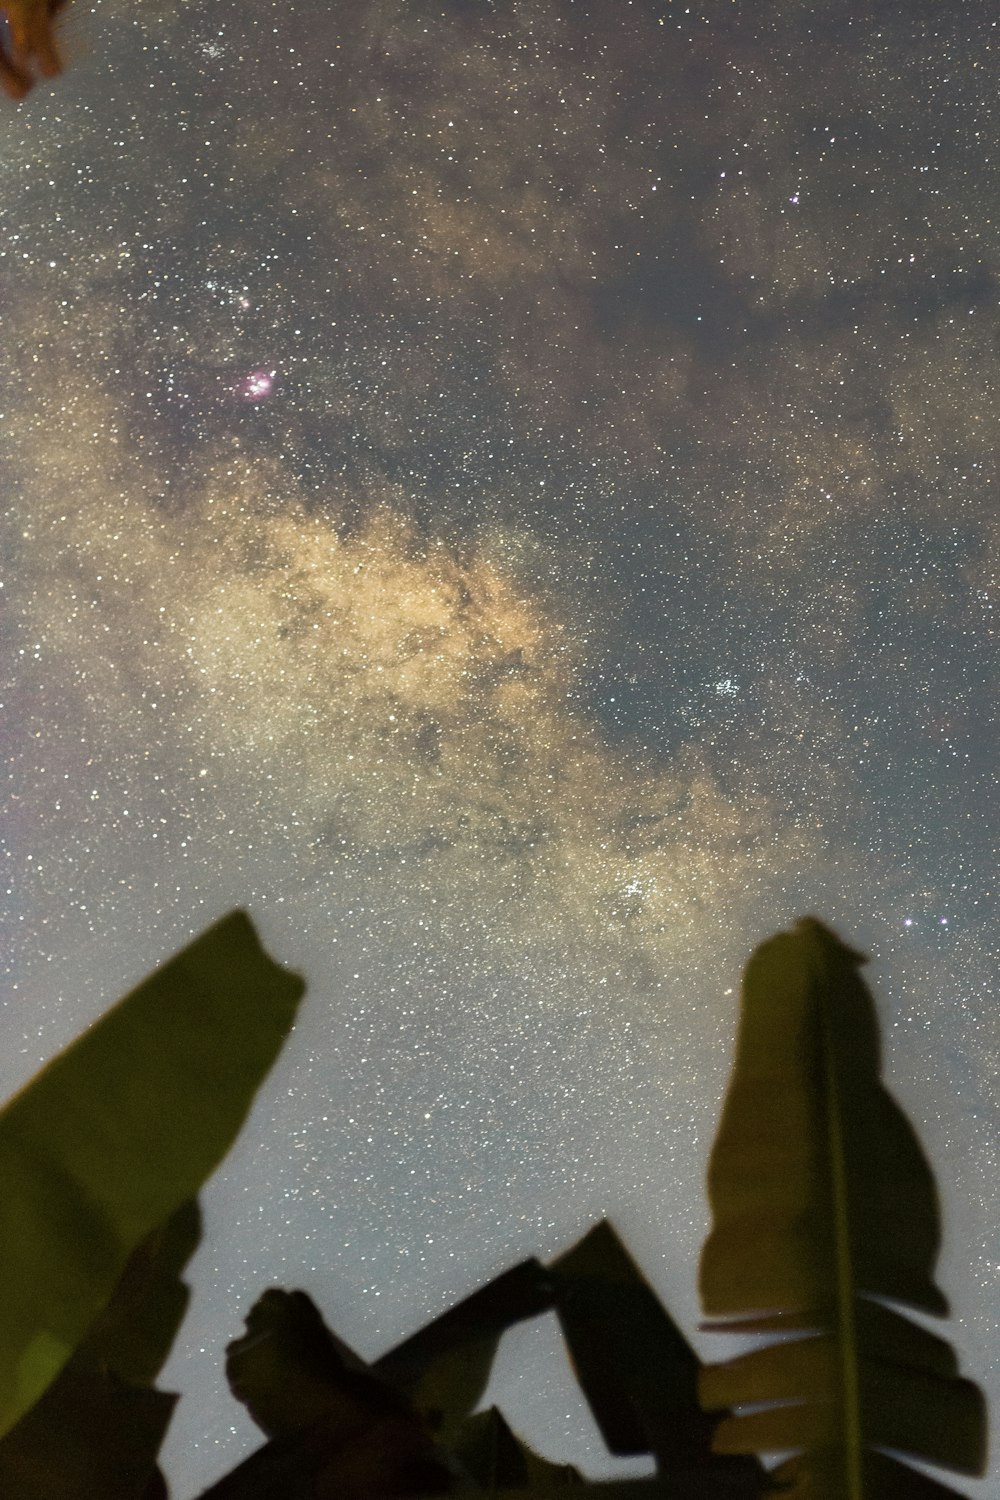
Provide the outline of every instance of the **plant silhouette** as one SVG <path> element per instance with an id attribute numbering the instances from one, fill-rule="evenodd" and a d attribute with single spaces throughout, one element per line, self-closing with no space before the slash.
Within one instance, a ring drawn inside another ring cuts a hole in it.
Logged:
<path id="1" fill-rule="evenodd" d="M 734 1073 L 708 1170 L 714 1224 L 702 1254 L 700 1288 L 706 1313 L 731 1320 L 724 1327 L 754 1334 L 797 1333 L 702 1373 L 702 1398 L 714 1405 L 751 1405 L 758 1409 L 724 1421 L 714 1437 L 717 1450 L 736 1453 L 799 1449 L 775 1474 L 798 1494 L 840 1500 L 950 1493 L 878 1450 L 892 1449 L 972 1475 L 982 1471 L 986 1424 L 981 1394 L 958 1376 L 950 1347 L 891 1307 L 896 1302 L 939 1316 L 948 1308 L 932 1277 L 940 1240 L 938 1204 L 931 1170 L 913 1130 L 880 1081 L 879 1043 L 874 1003 L 858 972 L 862 959 L 816 919 L 806 919 L 758 948 L 746 968 Z"/>
<path id="2" fill-rule="evenodd" d="M 332 1500 L 338 1497 L 478 1493 L 542 1496 L 569 1489 L 608 1496 L 740 1500 L 776 1490 L 800 1500 L 941 1500 L 956 1494 L 887 1449 L 969 1473 L 983 1470 L 986 1422 L 980 1391 L 958 1375 L 952 1348 L 895 1309 L 901 1303 L 940 1316 L 946 1306 L 932 1279 L 940 1232 L 933 1177 L 914 1133 L 881 1084 L 875 1006 L 857 971 L 861 958 L 813 918 L 757 948 L 746 969 L 735 1067 L 708 1173 L 713 1223 L 701 1260 L 701 1293 L 713 1327 L 753 1334 L 764 1345 L 725 1363 L 704 1367 L 607 1222 L 546 1265 L 532 1259 L 500 1275 L 369 1365 L 331 1331 L 305 1292 L 267 1289 L 248 1312 L 245 1332 L 227 1346 L 226 1377 L 267 1440 L 200 1500 Z M 1 1202 L 0 1256 L 7 1296 L 0 1350 L 0 1493 L 33 1500 L 167 1500 L 157 1455 L 177 1397 L 153 1387 L 187 1305 L 181 1274 L 201 1235 L 196 1193 L 231 1141 L 292 1023 L 303 985 L 264 955 L 247 918 L 237 912 L 192 944 L 68 1048 L 0 1112 L 0 1165 L 11 1188 Z M 650 1478 L 599 1484 L 528 1449 L 496 1409 L 478 1410 L 501 1336 L 516 1322 L 555 1311 L 581 1389 L 611 1453 L 652 1455 L 657 1472 Z M 771 1472 L 759 1456 L 780 1449 L 795 1451 Z"/>

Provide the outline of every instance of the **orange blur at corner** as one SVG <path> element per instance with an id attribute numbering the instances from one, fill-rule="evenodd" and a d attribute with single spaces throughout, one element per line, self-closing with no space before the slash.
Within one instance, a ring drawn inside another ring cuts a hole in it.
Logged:
<path id="1" fill-rule="evenodd" d="M 0 85 L 9 96 L 16 100 L 24 98 L 32 89 L 38 77 L 55 77 L 63 71 L 63 65 L 52 22 L 67 0 L 0 0 L 0 13 L 5 23 L 0 38 Z"/>

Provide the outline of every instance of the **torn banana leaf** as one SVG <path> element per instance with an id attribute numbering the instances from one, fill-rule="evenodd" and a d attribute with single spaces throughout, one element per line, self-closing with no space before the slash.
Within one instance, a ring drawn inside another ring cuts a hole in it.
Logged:
<path id="1" fill-rule="evenodd" d="M 881 1082 L 878 1032 L 873 1000 L 858 971 L 862 959 L 816 919 L 806 919 L 756 949 L 746 969 L 734 1072 L 708 1170 L 713 1225 L 701 1259 L 700 1286 L 705 1312 L 728 1329 L 763 1335 L 786 1329 L 793 1335 L 701 1372 L 700 1395 L 707 1408 L 744 1407 L 718 1425 L 713 1439 L 717 1452 L 735 1454 L 796 1450 L 779 1477 L 794 1485 L 789 1495 L 819 1500 L 882 1500 L 910 1482 L 918 1494 L 922 1475 L 873 1451 L 884 1447 L 967 1474 L 981 1473 L 985 1456 L 985 1408 L 978 1388 L 958 1376 L 951 1348 L 884 1303 L 903 1304 L 938 1316 L 948 1309 L 932 1278 L 941 1235 L 934 1179 L 914 1131 Z"/>

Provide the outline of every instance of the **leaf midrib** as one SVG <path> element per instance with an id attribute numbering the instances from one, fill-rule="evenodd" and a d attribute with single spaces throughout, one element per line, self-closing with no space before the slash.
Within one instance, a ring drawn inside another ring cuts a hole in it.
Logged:
<path id="1" fill-rule="evenodd" d="M 841 1385 L 841 1406 L 844 1428 L 846 1494 L 849 1500 L 863 1500 L 862 1447 L 855 1305 L 855 1282 L 850 1239 L 847 1184 L 847 1166 L 842 1125 L 842 1116 L 829 1007 L 830 994 L 819 981 L 819 1007 L 825 1081 L 826 1120 L 831 1164 L 837 1313 L 837 1346 L 839 1357 Z"/>

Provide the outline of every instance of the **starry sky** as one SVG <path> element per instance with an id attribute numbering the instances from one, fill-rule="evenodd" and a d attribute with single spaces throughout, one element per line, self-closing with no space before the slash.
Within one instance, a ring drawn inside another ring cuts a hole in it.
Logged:
<path id="1" fill-rule="evenodd" d="M 271 950 L 310 981 L 299 1021 L 232 1155 L 205 1194 L 206 1238 L 190 1268 L 193 1306 L 161 1384 L 184 1392 L 163 1456 L 175 1500 L 188 1500 L 261 1441 L 224 1386 L 221 1349 L 267 1284 L 305 1287 L 338 1332 L 370 1358 L 519 1257 L 561 1250 L 603 1214 L 611 1217 L 704 1358 L 727 1352 L 698 1328 L 695 1261 L 708 1224 L 703 1175 L 731 1059 L 741 964 L 755 941 L 810 911 L 871 955 L 891 1085 L 926 1141 L 944 1197 L 947 1334 L 1000 1411 L 1000 1021 L 995 1000 L 1000 392 L 1000 26 L 992 0 L 816 1 L 367 0 L 292 7 L 269 0 L 74 0 L 61 27 L 68 73 L 5 109 L 0 147 L 4 856 L 1 1094 L 12 1091 L 162 958 L 235 904 L 249 909 Z M 491 1391 L 526 1438 L 593 1474 L 615 1472 L 579 1404 L 551 1323 L 510 1335 Z M 1000 1467 L 967 1493 L 1000 1497 Z"/>

